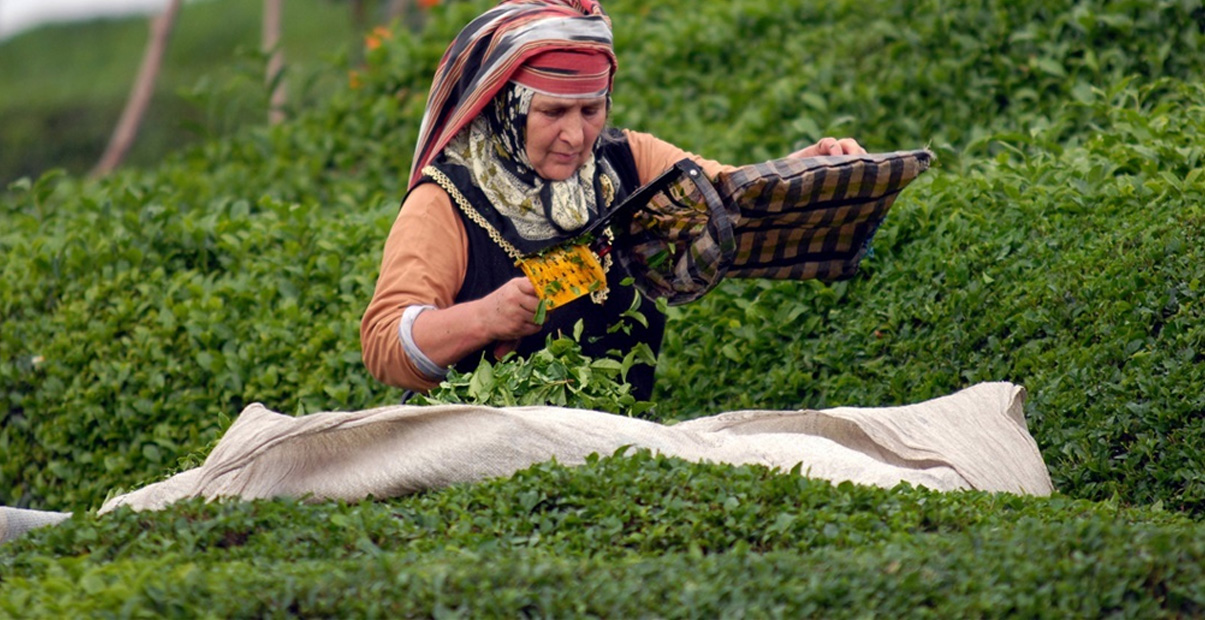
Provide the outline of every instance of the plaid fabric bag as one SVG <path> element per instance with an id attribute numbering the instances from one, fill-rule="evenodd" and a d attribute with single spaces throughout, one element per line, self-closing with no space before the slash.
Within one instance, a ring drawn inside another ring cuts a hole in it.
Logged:
<path id="1" fill-rule="evenodd" d="M 670 304 L 683 304 L 697 299 L 727 277 L 833 281 L 854 276 L 872 238 L 900 191 L 927 169 L 933 156 L 927 149 L 876 154 L 781 159 L 743 167 L 720 175 L 712 183 L 690 160 L 683 161 L 631 197 L 613 219 L 615 257 L 631 272 L 637 287 L 649 297 L 665 297 Z"/>

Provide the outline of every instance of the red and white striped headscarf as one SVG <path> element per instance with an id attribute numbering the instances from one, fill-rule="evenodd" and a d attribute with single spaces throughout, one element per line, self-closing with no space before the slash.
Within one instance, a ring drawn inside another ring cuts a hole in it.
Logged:
<path id="1" fill-rule="evenodd" d="M 599 90 L 609 93 L 617 63 L 614 55 L 610 21 L 596 0 L 505 0 L 466 26 L 445 52 L 433 80 L 417 143 L 408 184 L 411 189 L 421 176 L 422 169 L 434 160 L 456 133 L 469 124 L 507 83 L 514 79 L 539 91 L 562 96 L 597 96 Z M 609 63 L 604 76 L 596 59 L 600 53 Z M 595 58 L 582 63 L 582 53 Z"/>

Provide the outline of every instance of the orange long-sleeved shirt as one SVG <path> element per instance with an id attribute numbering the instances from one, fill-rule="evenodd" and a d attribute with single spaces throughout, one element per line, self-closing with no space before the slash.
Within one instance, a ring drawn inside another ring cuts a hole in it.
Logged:
<path id="1" fill-rule="evenodd" d="M 361 341 L 363 360 L 372 375 L 386 384 L 424 392 L 438 385 L 423 375 L 406 354 L 399 337 L 399 323 L 405 308 L 414 305 L 429 305 L 444 309 L 452 305 L 464 280 L 468 264 L 468 242 L 463 223 L 447 193 L 435 183 L 426 183 L 416 188 L 407 196 L 385 243 L 378 280 L 374 294 L 362 318 Z M 624 130 L 636 164 L 640 182 L 646 184 L 682 158 L 690 158 L 700 165 L 710 178 L 732 167 L 699 157 L 646 133 Z"/>

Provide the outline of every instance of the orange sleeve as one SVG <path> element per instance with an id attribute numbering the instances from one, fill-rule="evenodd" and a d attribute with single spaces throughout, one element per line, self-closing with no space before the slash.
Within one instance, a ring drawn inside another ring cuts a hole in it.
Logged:
<path id="1" fill-rule="evenodd" d="M 627 139 L 636 163 L 641 185 L 647 184 L 678 161 L 685 158 L 691 159 L 701 167 L 709 178 L 713 179 L 721 172 L 736 170 L 736 167 L 723 164 L 686 151 L 674 145 L 664 141 L 650 134 L 624 129 L 623 131 Z"/>
<path id="2" fill-rule="evenodd" d="M 398 329 L 404 309 L 412 305 L 430 305 L 441 309 L 451 306 L 465 278 L 468 259 L 468 242 L 462 221 L 455 211 L 448 194 L 435 183 L 427 183 L 417 187 L 407 196 L 386 240 L 378 279 L 373 297 L 363 315 L 361 326 L 362 357 L 369 372 L 380 381 L 389 385 L 425 392 L 437 386 L 438 382 L 427 379 L 407 356 L 400 341 Z"/>

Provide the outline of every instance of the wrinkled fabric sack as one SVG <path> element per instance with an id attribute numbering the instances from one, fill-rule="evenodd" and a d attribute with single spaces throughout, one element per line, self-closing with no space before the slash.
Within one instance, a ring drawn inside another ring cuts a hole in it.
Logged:
<path id="1" fill-rule="evenodd" d="M 803 475 L 835 482 L 846 481 L 889 488 L 903 481 L 937 490 L 973 489 L 1039 495 L 1053 492 L 1048 472 L 1023 417 L 1024 388 L 1008 383 L 985 383 L 923 403 L 896 407 L 785 411 L 737 411 L 668 426 L 600 412 L 550 407 L 396 406 L 353 412 L 323 412 L 297 418 L 273 412 L 259 404 L 248 405 L 201 466 L 105 502 L 101 514 L 125 505 L 137 510 L 160 509 L 176 501 L 191 497 L 255 499 L 280 496 L 355 501 L 368 497 L 385 498 L 507 475 L 552 458 L 565 465 L 582 464 L 590 454 L 611 454 L 626 446 L 694 461 L 763 465 L 789 471 L 799 463 Z"/>
<path id="2" fill-rule="evenodd" d="M 871 154 L 778 159 L 723 172 L 710 182 L 690 160 L 679 162 L 666 174 L 634 193 L 633 205 L 624 204 L 615 218 L 614 255 L 633 277 L 635 285 L 648 297 L 663 297 L 673 306 L 696 300 L 717 285 L 724 277 L 835 281 L 855 276 L 874 236 L 900 192 L 928 168 L 934 156 L 927 149 Z"/>
<path id="3" fill-rule="evenodd" d="M 17 538 L 34 529 L 57 524 L 71 517 L 73 513 L 24 509 L 0 506 L 0 544 Z"/>

